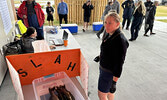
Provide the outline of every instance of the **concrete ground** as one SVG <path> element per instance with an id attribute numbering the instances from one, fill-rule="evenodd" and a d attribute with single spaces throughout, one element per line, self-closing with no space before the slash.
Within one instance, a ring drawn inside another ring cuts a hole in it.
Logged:
<path id="1" fill-rule="evenodd" d="M 167 100 L 167 45 L 167 23 L 157 22 L 156 20 L 154 27 L 154 32 L 157 34 L 147 37 L 142 36 L 144 33 L 143 26 L 136 41 L 130 42 L 129 41 L 130 46 L 129 46 L 127 54 L 125 63 L 123 69 L 122 75 L 117 84 L 117 89 L 115 97 L 115 100 Z M 92 32 L 92 27 L 89 27 L 89 31 L 87 31 L 84 33 L 81 31 L 82 27 L 79 27 L 79 31 L 77 35 L 73 35 L 80 45 L 81 47 L 82 52 L 86 59 L 89 65 L 89 88 L 88 86 L 89 94 L 89 98 L 92 100 L 98 100 L 97 89 L 97 87 L 99 71 L 98 63 L 95 63 L 93 60 L 95 56 L 99 55 L 100 51 L 100 47 L 101 39 L 96 38 L 96 32 Z M 6 77 L 0 89 L 0 100 L 16 100 L 17 96 L 13 88 L 9 74 L 8 72 L 6 76 Z M 128 40 L 130 37 L 130 31 L 126 30 L 123 30 L 123 31 Z"/>

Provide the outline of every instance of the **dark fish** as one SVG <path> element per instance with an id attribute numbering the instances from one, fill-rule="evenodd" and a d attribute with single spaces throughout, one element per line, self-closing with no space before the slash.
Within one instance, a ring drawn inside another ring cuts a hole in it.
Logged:
<path id="1" fill-rule="evenodd" d="M 49 100 L 59 100 L 58 96 L 55 94 L 56 90 L 55 92 L 55 87 L 51 88 L 49 88 L 49 92 L 51 96 L 50 96 Z"/>
<path id="2" fill-rule="evenodd" d="M 64 97 L 60 89 L 60 87 L 56 87 L 56 91 L 58 94 L 58 96 L 59 100 L 67 100 L 65 99 L 64 98 Z"/>
<path id="3" fill-rule="evenodd" d="M 65 95 L 67 99 L 65 100 L 75 100 L 74 96 L 65 88 L 65 85 L 61 86 L 59 88 L 64 95 Z"/>

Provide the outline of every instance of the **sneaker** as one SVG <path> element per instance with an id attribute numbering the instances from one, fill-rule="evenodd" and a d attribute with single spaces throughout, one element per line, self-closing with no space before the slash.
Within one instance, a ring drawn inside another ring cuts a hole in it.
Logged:
<path id="1" fill-rule="evenodd" d="M 145 34 L 143 36 L 149 37 L 149 35 Z"/>
<path id="2" fill-rule="evenodd" d="M 84 33 L 85 31 L 85 29 L 81 29 L 83 30 Z"/>
<path id="3" fill-rule="evenodd" d="M 157 33 L 150 33 L 150 35 L 155 35 Z"/>

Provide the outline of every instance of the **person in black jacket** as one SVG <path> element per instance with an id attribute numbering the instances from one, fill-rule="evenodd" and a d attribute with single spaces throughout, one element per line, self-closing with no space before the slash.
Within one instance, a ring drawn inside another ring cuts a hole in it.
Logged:
<path id="1" fill-rule="evenodd" d="M 158 1 L 154 1 L 154 3 L 150 8 L 150 10 L 148 14 L 145 18 L 146 22 L 145 20 L 145 32 L 144 36 L 147 36 L 148 37 L 147 33 L 150 29 L 150 35 L 154 35 L 155 33 L 152 32 L 153 28 L 154 21 L 156 12 L 156 8 L 158 5 Z"/>
<path id="2" fill-rule="evenodd" d="M 123 64 L 125 59 L 126 54 L 129 44 L 127 40 L 120 29 L 120 19 L 119 15 L 115 12 L 110 12 L 105 16 L 104 25 L 106 32 L 107 35 L 103 38 L 101 45 L 101 49 L 100 56 L 98 56 L 98 57 L 100 61 L 100 69 L 99 67 L 100 72 L 98 84 L 98 95 L 100 100 L 113 100 L 114 98 L 114 94 L 116 90 L 116 84 L 118 80 L 119 77 L 121 76 Z M 97 57 L 95 60 L 97 61 Z"/>
<path id="3" fill-rule="evenodd" d="M 34 53 L 34 49 L 32 43 L 32 42 L 36 41 L 36 39 L 37 33 L 35 28 L 34 27 L 31 27 L 27 28 L 27 29 L 26 33 L 24 33 L 21 39 L 22 43 L 21 41 L 21 45 L 22 53 Z M 53 45 L 48 46 L 51 48 L 49 49 L 53 49 L 57 46 Z"/>
<path id="4" fill-rule="evenodd" d="M 34 53 L 34 49 L 32 45 L 32 41 L 33 43 L 36 39 L 37 33 L 35 28 L 34 27 L 31 27 L 27 28 L 27 29 L 26 33 L 24 33 L 21 39 L 22 41 L 22 52 L 25 53 Z"/>
<path id="5" fill-rule="evenodd" d="M 47 5 L 46 9 L 47 15 L 47 20 L 50 27 L 50 20 L 52 25 L 53 27 L 53 20 L 54 22 L 53 16 L 54 10 L 52 6 L 51 8 L 51 3 L 49 2 L 47 2 L 48 7 Z"/>
<path id="6" fill-rule="evenodd" d="M 154 3 L 150 0 L 148 0 L 144 3 L 146 8 L 146 14 L 149 10 L 150 12 L 150 9 L 153 4 Z"/>
<path id="7" fill-rule="evenodd" d="M 135 8 L 133 16 L 134 16 L 131 27 L 131 38 L 128 40 L 131 41 L 136 40 L 138 36 L 138 33 L 140 29 L 140 27 L 143 21 L 143 16 L 145 15 L 146 9 L 144 4 L 143 1 L 139 1 L 137 4 L 137 7 Z"/>
<path id="8" fill-rule="evenodd" d="M 129 30 L 129 27 L 133 13 L 134 7 L 135 9 L 134 2 L 133 0 L 126 0 L 126 1 L 122 3 L 122 7 L 124 11 L 123 12 L 123 16 L 122 29 L 123 29 L 126 21 L 127 21 L 126 30 Z"/>
<path id="9" fill-rule="evenodd" d="M 89 0 L 85 3 L 84 4 L 82 8 L 84 9 L 84 23 L 83 32 L 86 32 L 84 31 L 88 29 L 88 24 L 90 20 L 91 12 L 92 9 L 94 8 L 90 1 L 91 0 Z"/>
<path id="10" fill-rule="evenodd" d="M 147 0 L 144 4 L 145 4 L 146 10 L 145 18 L 147 18 L 148 18 L 148 16 L 151 6 L 152 8 L 153 2 L 151 0 Z M 146 22 L 147 23 L 146 21 L 148 20 L 145 19 L 145 24 L 144 29 L 148 28 L 145 26 L 147 26 Z M 147 34 L 143 35 L 148 37 L 148 35 Z"/>

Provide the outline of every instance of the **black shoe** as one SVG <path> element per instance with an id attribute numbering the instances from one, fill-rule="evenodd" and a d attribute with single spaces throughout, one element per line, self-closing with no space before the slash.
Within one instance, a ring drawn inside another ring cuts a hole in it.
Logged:
<path id="1" fill-rule="evenodd" d="M 145 34 L 143 36 L 149 37 L 149 35 Z"/>
<path id="2" fill-rule="evenodd" d="M 134 41 L 134 39 L 129 39 L 129 41 Z"/>
<path id="3" fill-rule="evenodd" d="M 157 33 L 150 33 L 150 35 L 155 35 Z"/>
<path id="4" fill-rule="evenodd" d="M 84 33 L 85 31 L 85 29 L 81 29 L 83 30 Z"/>
<path id="5" fill-rule="evenodd" d="M 100 39 L 100 36 L 97 32 L 96 34 L 99 39 Z"/>

